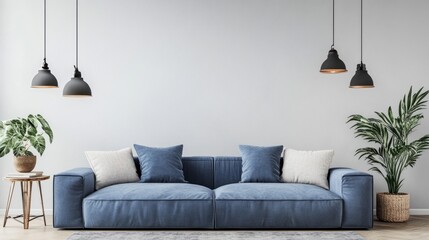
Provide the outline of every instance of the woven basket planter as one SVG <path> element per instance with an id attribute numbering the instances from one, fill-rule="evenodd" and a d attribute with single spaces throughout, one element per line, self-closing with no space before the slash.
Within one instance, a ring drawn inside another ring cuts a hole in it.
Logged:
<path id="1" fill-rule="evenodd" d="M 376 198 L 376 213 L 378 220 L 388 222 L 406 222 L 409 218 L 410 198 L 409 194 L 405 193 L 392 194 L 388 193 L 377 193 Z"/>

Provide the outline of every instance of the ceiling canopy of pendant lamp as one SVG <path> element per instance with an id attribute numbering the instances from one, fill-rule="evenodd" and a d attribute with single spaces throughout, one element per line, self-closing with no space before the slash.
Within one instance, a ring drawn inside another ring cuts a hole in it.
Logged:
<path id="1" fill-rule="evenodd" d="M 360 64 L 357 65 L 357 69 L 355 74 L 351 80 L 350 83 L 350 88 L 373 88 L 374 86 L 373 80 L 366 70 L 366 66 L 363 62 L 363 10 L 363 0 L 361 0 L 361 60 Z"/>
<path id="2" fill-rule="evenodd" d="M 51 72 L 46 61 L 46 0 L 44 0 L 44 56 L 42 69 L 38 71 L 38 72 L 34 77 L 32 81 L 31 87 L 34 88 L 58 88 L 58 82 L 56 78 Z"/>
<path id="3" fill-rule="evenodd" d="M 87 83 L 86 83 L 82 77 L 81 73 L 78 68 L 78 0 L 76 0 L 76 63 L 74 67 L 75 69 L 74 73 L 74 77 L 65 85 L 63 92 L 63 96 L 66 97 L 91 97 L 92 95 L 91 89 Z"/>
<path id="4" fill-rule="evenodd" d="M 331 47 L 331 48 L 328 54 L 328 58 L 322 63 L 320 71 L 322 73 L 331 73 L 331 74 L 347 72 L 347 71 L 346 67 L 344 63 L 339 57 L 337 50 L 336 51 L 334 47 L 335 39 L 335 0 L 333 0 L 333 22 L 332 26 L 333 32 L 332 30 L 333 36 L 333 41 Z"/>

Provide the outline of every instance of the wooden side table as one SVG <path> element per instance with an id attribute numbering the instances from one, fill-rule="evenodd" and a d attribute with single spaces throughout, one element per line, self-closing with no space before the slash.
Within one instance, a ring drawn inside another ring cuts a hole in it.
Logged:
<path id="1" fill-rule="evenodd" d="M 11 218 L 23 224 L 25 229 L 29 229 L 29 222 L 39 217 L 43 217 L 44 221 L 44 225 L 46 226 L 46 220 L 45 216 L 43 198 L 42 193 L 41 182 L 50 178 L 50 176 L 43 175 L 38 177 L 24 178 L 4 177 L 4 180 L 10 181 L 11 183 L 8 196 L 7 205 L 4 218 L 4 222 L 3 227 L 5 227 L 8 219 Z M 21 188 L 22 200 L 23 210 L 23 214 L 13 217 L 8 215 L 11 202 L 14 190 L 15 184 L 16 182 L 20 182 Z M 37 182 L 39 187 L 42 209 L 42 215 L 30 215 L 31 204 L 32 184 L 33 182 Z M 23 221 L 18 220 L 18 218 L 22 217 Z"/>

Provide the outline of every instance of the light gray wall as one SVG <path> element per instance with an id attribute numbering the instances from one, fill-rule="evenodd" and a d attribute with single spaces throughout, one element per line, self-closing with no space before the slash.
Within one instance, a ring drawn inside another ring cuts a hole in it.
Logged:
<path id="1" fill-rule="evenodd" d="M 94 97 L 90 99 L 69 99 L 61 97 L 63 85 L 72 77 L 74 60 L 74 0 L 48 0 L 48 61 L 60 84 L 61 89 L 37 90 L 29 88 L 32 79 L 41 65 L 43 49 L 43 0 L 0 0 L 0 119 L 7 119 L 38 112 L 48 119 L 55 133 L 54 142 L 38 161 L 37 168 L 51 175 L 74 167 L 89 166 L 83 154 L 84 150 L 116 150 L 136 143 L 154 146 L 165 146 L 184 143 L 184 155 L 239 155 L 237 144 L 271 145 L 282 144 L 288 148 L 313 150 L 333 148 L 336 152 L 333 165 L 353 167 L 365 171 L 369 168 L 367 164 L 354 158 L 354 149 L 365 145 L 364 141 L 356 139 L 346 123 L 347 116 L 354 113 L 370 115 L 375 110 L 383 111 L 390 105 L 395 105 L 411 85 L 418 87 L 428 85 L 429 45 L 429 1 L 381 0 L 365 1 L 364 24 L 364 60 L 377 87 L 373 90 L 349 90 L 348 85 L 359 60 L 359 0 L 337 0 L 336 47 L 349 70 L 346 74 L 324 75 L 317 72 L 331 45 L 331 1 L 311 0 L 84 0 L 80 1 L 80 67 L 84 78 L 91 86 Z M 429 209 L 429 194 L 426 190 L 429 179 L 429 156 L 426 152 L 414 168 L 406 171 L 403 191 L 411 193 L 413 209 Z M 0 159 L 0 176 L 13 171 L 12 155 Z M 0 184 L 0 209 L 5 207 L 8 184 L 2 180 Z M 52 180 L 44 185 L 47 208 L 52 208 Z M 375 176 L 375 192 L 386 191 L 387 187 L 379 176 Z M 429 133 L 429 121 L 425 118 L 415 135 Z M 16 195 L 12 208 L 20 208 L 19 199 Z M 39 206 L 36 200 L 34 208 Z"/>

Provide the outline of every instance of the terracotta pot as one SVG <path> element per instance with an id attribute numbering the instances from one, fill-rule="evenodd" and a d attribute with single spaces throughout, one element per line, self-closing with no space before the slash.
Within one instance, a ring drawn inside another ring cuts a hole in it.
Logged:
<path id="1" fill-rule="evenodd" d="M 35 168 L 36 162 L 36 156 L 18 156 L 20 157 L 15 157 L 14 162 L 14 166 L 15 164 L 16 171 L 24 173 L 26 172 L 30 172 Z"/>
<path id="2" fill-rule="evenodd" d="M 407 193 L 389 194 L 391 193 L 377 193 L 376 198 L 376 213 L 378 220 L 388 222 L 404 222 L 408 221 L 409 217 L 410 199 L 410 195 Z"/>

